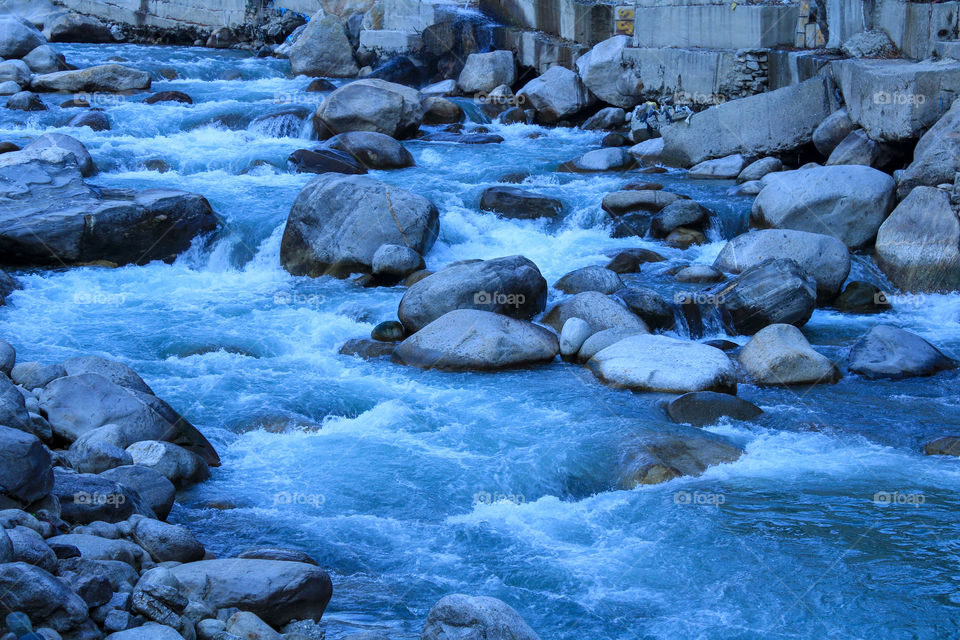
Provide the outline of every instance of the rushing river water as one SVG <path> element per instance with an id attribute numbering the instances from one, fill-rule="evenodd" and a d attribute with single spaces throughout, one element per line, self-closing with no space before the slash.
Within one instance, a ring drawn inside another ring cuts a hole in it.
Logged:
<path id="1" fill-rule="evenodd" d="M 71 63 L 85 67 L 115 55 L 152 72 L 174 67 L 180 78 L 156 81 L 153 89 L 186 91 L 197 104 L 141 105 L 142 96 L 95 97 L 113 122 L 109 132 L 65 128 L 72 110 L 26 113 L 1 110 L 0 139 L 20 141 L 56 128 L 85 142 L 101 171 L 94 184 L 126 188 L 173 187 L 205 194 L 223 222 L 222 230 L 170 264 L 17 273 L 24 285 L 0 310 L 1 336 L 17 346 L 20 360 L 56 361 L 87 352 L 125 361 L 213 441 L 224 460 L 210 480 L 183 494 L 170 519 L 190 525 L 213 553 L 228 555 L 253 546 L 285 546 L 306 550 L 331 572 L 335 592 L 323 621 L 330 639 L 360 628 L 383 629 L 393 638 L 416 638 L 431 604 L 449 592 L 492 595 L 510 602 L 544 639 L 952 638 L 960 634 L 960 472 L 957 459 L 922 456 L 922 443 L 960 430 L 957 372 L 901 382 L 868 382 L 854 376 L 810 389 L 764 389 L 742 384 L 740 395 L 766 410 L 757 423 L 722 422 L 708 429 L 746 448 L 740 462 L 711 468 L 704 475 L 628 491 L 615 489 L 623 452 L 641 429 L 692 432 L 667 421 L 658 405 L 665 397 L 603 388 L 583 367 L 561 364 L 490 375 L 428 372 L 338 355 L 340 344 L 395 316 L 402 288 L 363 289 L 345 280 L 293 278 L 280 268 L 279 241 L 290 204 L 311 176 L 290 173 L 283 162 L 290 151 L 308 146 L 297 126 L 265 126 L 252 120 L 298 103 L 311 109 L 306 78 L 289 78 L 287 62 L 231 52 L 131 46 L 63 45 Z M 612 240 L 599 201 L 637 174 L 570 175 L 553 172 L 557 164 L 598 146 L 601 135 L 573 129 L 488 125 L 507 140 L 498 146 L 409 142 L 417 167 L 372 175 L 430 198 L 441 210 L 441 239 L 426 259 L 430 269 L 461 259 L 523 254 L 537 263 L 550 284 L 573 268 L 604 263 L 617 248 L 647 246 L 670 258 L 631 279 L 670 294 L 675 286 L 663 271 L 682 262 L 711 263 L 727 238 L 745 230 L 751 200 L 726 195 L 730 182 L 690 182 L 680 171 L 651 177 L 718 213 L 711 244 L 682 251 L 639 239 Z M 804 331 L 817 348 L 835 360 L 872 325 L 888 322 L 916 332 L 954 357 L 960 356 L 960 295 L 899 298 L 890 313 L 866 316 L 818 310 Z M 481 190 L 516 170 L 534 173 L 524 186 L 564 200 L 568 212 L 562 222 L 503 220 L 476 209 Z M 860 256 L 852 275 L 885 284 L 868 257 Z M 144 169 L 144 162 L 160 159 L 172 169 L 164 173 Z M 46 96 L 52 106 L 67 98 Z"/>

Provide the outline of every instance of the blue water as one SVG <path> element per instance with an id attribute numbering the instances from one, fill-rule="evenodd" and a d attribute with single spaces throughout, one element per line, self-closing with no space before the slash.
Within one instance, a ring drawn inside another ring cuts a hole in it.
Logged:
<path id="1" fill-rule="evenodd" d="M 722 422 L 707 429 L 746 448 L 741 461 L 709 469 L 703 476 L 627 491 L 617 489 L 623 458 L 650 431 L 695 432 L 667 422 L 658 403 L 669 397 L 603 388 L 583 367 L 564 364 L 493 374 L 427 372 L 337 355 L 340 344 L 395 316 L 402 288 L 364 289 L 344 280 L 293 278 L 279 267 L 279 240 L 290 204 L 310 177 L 287 172 L 284 159 L 308 140 L 277 136 L 253 119 L 297 105 L 309 111 L 317 96 L 302 92 L 309 80 L 288 77 L 285 62 L 187 48 L 63 45 L 68 60 L 81 67 L 116 55 L 143 69 L 177 68 L 179 79 L 155 81 L 154 90 L 183 90 L 198 104 L 141 105 L 142 96 L 98 97 L 114 125 L 108 133 L 66 128 L 71 111 L 0 114 L 0 140 L 22 141 L 54 127 L 85 142 L 101 170 L 94 183 L 114 187 L 175 187 L 205 194 L 224 225 L 172 264 L 17 273 L 25 285 L 0 310 L 2 337 L 17 345 L 21 360 L 58 361 L 77 354 L 95 353 L 125 361 L 214 442 L 224 462 L 209 481 L 182 494 L 171 519 L 190 525 L 210 550 L 224 556 L 258 545 L 302 548 L 330 571 L 336 588 L 322 625 L 334 640 L 359 627 L 386 630 L 392 638 L 417 638 L 429 607 L 447 592 L 485 594 L 505 599 L 546 639 L 956 638 L 960 633 L 960 460 L 922 456 L 923 442 L 960 430 L 958 373 L 901 382 L 866 382 L 854 376 L 808 390 L 741 387 L 741 395 L 767 411 L 757 423 Z M 426 260 L 431 269 L 460 259 L 522 254 L 536 262 L 550 283 L 576 267 L 604 263 L 616 249 L 645 246 L 670 258 L 627 279 L 669 293 L 674 285 L 665 270 L 685 262 L 711 263 L 726 238 L 744 230 L 751 200 L 726 196 L 730 183 L 689 182 L 681 173 L 584 176 L 554 173 L 556 165 L 598 145 L 600 136 L 580 130 L 487 125 L 506 139 L 502 145 L 476 146 L 408 142 L 418 166 L 373 176 L 429 197 L 441 210 L 441 239 Z M 681 251 L 639 239 L 612 240 L 599 204 L 604 195 L 635 179 L 654 181 L 699 200 L 719 215 L 708 245 Z M 892 312 L 868 317 L 818 310 L 804 331 L 818 349 L 837 360 L 872 325 L 885 321 L 917 332 L 955 357 L 960 356 L 960 295 L 899 299 Z M 524 186 L 564 200 L 568 210 L 562 222 L 504 220 L 476 210 L 481 189 L 516 170 L 534 173 Z M 869 256 L 859 256 L 853 274 L 884 284 Z M 153 158 L 172 167 L 166 174 L 143 168 Z M 221 80 L 225 71 L 240 71 L 242 80 Z"/>

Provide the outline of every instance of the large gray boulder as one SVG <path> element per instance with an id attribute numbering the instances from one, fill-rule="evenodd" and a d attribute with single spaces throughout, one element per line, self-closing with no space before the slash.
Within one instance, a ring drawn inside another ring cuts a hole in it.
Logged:
<path id="1" fill-rule="evenodd" d="M 652 391 L 681 393 L 709 390 L 721 392 L 735 392 L 737 384 L 736 371 L 727 355 L 720 350 L 707 345 L 658 335 L 634 335 L 617 342 L 596 354 L 587 362 L 587 366 L 602 381 L 613 386 L 639 391 Z"/>
<path id="2" fill-rule="evenodd" d="M 666 408 L 667 415 L 673 422 L 690 424 L 694 426 L 706 426 L 714 423 L 723 417 L 728 417 L 738 420 L 751 420 L 761 415 L 763 411 L 755 405 L 741 398 L 728 394 L 708 391 L 686 393 L 670 401 Z"/>
<path id="3" fill-rule="evenodd" d="M 33 50 L 22 58 L 33 73 L 40 74 L 46 74 L 69 69 L 64 56 L 48 45 L 41 45 Z"/>
<path id="4" fill-rule="evenodd" d="M 744 454 L 741 449 L 722 438 L 708 434 L 693 436 L 682 436 L 660 433 L 643 434 L 636 445 L 630 446 L 624 455 L 623 467 L 618 485 L 622 488 L 629 490 L 641 485 L 659 484 L 683 476 L 698 477 L 711 466 L 735 462 Z M 681 489 L 673 496 L 676 504 L 694 504 L 695 495 Z M 708 502 L 695 504 L 718 505 L 716 494 L 706 494 L 703 499 Z"/>
<path id="5" fill-rule="evenodd" d="M 544 318 L 543 322 L 558 332 L 562 330 L 563 325 L 572 317 L 578 317 L 586 322 L 594 333 L 607 329 L 622 328 L 633 330 L 639 333 L 650 333 L 643 320 L 617 301 L 599 292 L 593 291 L 587 291 L 573 296 L 560 302 L 550 310 Z"/>
<path id="6" fill-rule="evenodd" d="M 539 640 L 539 636 L 534 632 L 514 609 L 501 600 L 491 597 L 454 594 L 443 597 L 433 606 L 428 614 L 426 623 L 421 633 L 420 640 Z"/>
<path id="7" fill-rule="evenodd" d="M 21 562 L 0 564 L 0 607 L 5 612 L 22 612 L 29 616 L 32 623 L 38 627 L 48 627 L 60 632 L 67 632 L 81 627 L 88 619 L 88 605 L 68 587 L 66 583 L 41 568 Z"/>
<path id="8" fill-rule="evenodd" d="M 7 60 L 0 63 L 0 82 L 13 82 L 22 87 L 29 85 L 29 81 L 32 74 L 31 70 L 27 64 L 20 60 Z"/>
<path id="9" fill-rule="evenodd" d="M 152 440 L 143 440 L 132 443 L 126 448 L 126 452 L 130 455 L 134 464 L 147 467 L 161 474 L 176 486 L 181 487 L 203 481 L 209 477 L 209 468 L 205 461 L 198 455 L 184 448 L 169 442 Z"/>
<path id="10" fill-rule="evenodd" d="M 67 12 L 45 23 L 43 33 L 47 40 L 51 42 L 111 43 L 115 42 L 109 27 L 97 18 L 73 12 Z"/>
<path id="11" fill-rule="evenodd" d="M 553 123 L 573 116 L 595 103 L 595 99 L 575 72 L 559 65 L 552 67 L 540 76 L 527 83 L 517 94 L 517 98 L 524 97 L 524 107 L 536 109 L 539 120 L 545 123 Z"/>
<path id="12" fill-rule="evenodd" d="M 624 287 L 621 277 L 611 270 L 600 266 L 588 266 L 571 272 L 560 278 L 552 287 L 568 294 L 576 294 L 588 291 L 596 291 L 606 294 L 611 294 Z"/>
<path id="13" fill-rule="evenodd" d="M 823 299 L 833 298 L 839 292 L 850 271 L 851 264 L 849 251 L 841 241 L 831 236 L 803 231 L 776 229 L 751 231 L 736 237 L 726 244 L 714 262 L 714 267 L 730 273 L 738 274 L 749 268 L 770 259 L 779 258 L 791 259 L 817 281 L 818 298 Z"/>
<path id="14" fill-rule="evenodd" d="M 163 401 L 155 396 L 123 387 L 95 372 L 56 378 L 46 385 L 38 395 L 40 406 L 57 436 L 72 442 L 84 436 L 96 438 L 92 432 L 109 426 L 112 436 L 100 431 L 106 441 L 122 448 L 143 440 L 162 440 L 178 444 L 194 452 L 212 465 L 219 465 L 219 459 L 214 449 L 198 430 Z"/>
<path id="15" fill-rule="evenodd" d="M 192 562 L 202 560 L 205 553 L 204 547 L 185 526 L 171 524 L 148 518 L 138 518 L 133 520 L 132 540 L 148 552 L 155 562 Z"/>
<path id="16" fill-rule="evenodd" d="M 332 586 L 329 576 L 323 569 L 307 563 L 254 559 L 229 558 L 188 563 L 173 567 L 170 571 L 180 584 L 182 593 L 192 600 L 201 600 L 214 609 L 236 607 L 255 614 L 272 626 L 279 627 L 292 620 L 320 619 L 332 594 Z"/>
<path id="17" fill-rule="evenodd" d="M 52 492 L 60 502 L 62 519 L 70 523 L 85 524 L 98 521 L 115 523 L 124 521 L 134 514 L 153 518 L 154 514 L 134 489 L 94 474 L 74 473 L 58 467 L 54 471 L 54 486 Z"/>
<path id="18" fill-rule="evenodd" d="M 178 631 L 172 627 L 154 622 L 146 622 L 145 624 L 128 629 L 112 633 L 104 638 L 106 640 L 182 640 L 183 636 Z"/>
<path id="19" fill-rule="evenodd" d="M 34 76 L 30 87 L 35 91 L 80 92 L 105 92 L 114 93 L 149 89 L 151 85 L 151 75 L 147 72 L 117 64 L 106 64 L 78 70 L 69 70 Z"/>
<path id="20" fill-rule="evenodd" d="M 625 170 L 631 168 L 635 161 L 629 151 L 615 146 L 614 148 L 603 148 L 587 152 L 576 158 L 560 165 L 557 171 L 580 173 L 586 173 Z"/>
<path id="21" fill-rule="evenodd" d="M 801 331 L 796 326 L 785 324 L 773 324 L 761 330 L 743 347 L 738 356 L 739 362 L 754 381 L 761 385 L 778 386 L 785 385 L 829 383 L 835 381 L 838 376 L 836 368 L 830 360 L 813 349 Z"/>
<path id="22" fill-rule="evenodd" d="M 28 22 L 13 14 L 0 15 L 0 58 L 6 59 L 13 58 L 22 58 L 37 47 L 44 45 L 46 41 L 41 32 Z"/>
<path id="23" fill-rule="evenodd" d="M 409 332 L 416 332 L 447 313 L 457 309 L 472 309 L 492 312 L 523 320 L 531 319 L 545 308 L 547 293 L 547 283 L 534 263 L 523 256 L 510 256 L 491 260 L 465 262 L 449 266 L 412 285 L 405 293 L 399 305 L 398 317 Z"/>
<path id="24" fill-rule="evenodd" d="M 811 168 L 770 174 L 762 179 L 763 188 L 755 200 L 751 212 L 751 223 L 759 227 L 789 229 L 825 234 L 838 238 L 851 249 L 862 247 L 872 241 L 881 225 L 895 205 L 893 178 L 871 167 L 850 165 Z"/>
<path id="25" fill-rule="evenodd" d="M 819 76 L 798 84 L 713 106 L 690 117 L 688 124 L 682 122 L 669 126 L 662 131 L 664 145 L 661 158 L 667 165 L 688 167 L 708 159 L 724 157 L 739 153 L 746 155 L 772 155 L 796 149 L 811 142 L 814 130 L 832 112 L 832 100 L 829 80 Z"/>
<path id="26" fill-rule="evenodd" d="M 17 387 L 4 377 L 0 376 L 0 424 L 27 433 L 34 433 L 29 412 L 26 406 L 25 397 Z M 12 373 L 22 365 L 17 365 L 12 369 Z"/>
<path id="27" fill-rule="evenodd" d="M 827 166 L 842 165 L 882 166 L 890 156 L 886 145 L 871 140 L 863 130 L 857 129 L 849 134 L 833 151 L 826 162 Z"/>
<path id="28" fill-rule="evenodd" d="M 314 129 L 323 138 L 350 131 L 374 131 L 399 139 L 412 137 L 423 122 L 424 113 L 419 93 L 416 89 L 378 79 L 365 79 L 355 81 L 337 89 L 327 96 L 314 115 Z"/>
<path id="29" fill-rule="evenodd" d="M 825 157 L 829 157 L 837 146 L 852 132 L 856 129 L 856 125 L 851 121 L 845 109 L 839 109 L 831 114 L 818 125 L 813 134 L 813 143 L 817 150 Z"/>
<path id="30" fill-rule="evenodd" d="M 516 79 L 516 66 L 513 51 L 499 50 L 486 53 L 473 53 L 468 56 L 458 80 L 459 87 L 465 94 L 488 93 L 502 85 L 512 86 Z"/>
<path id="31" fill-rule="evenodd" d="M 40 151 L 44 149 L 60 150 L 74 158 L 84 178 L 96 174 L 97 169 L 86 147 L 78 140 L 68 135 L 57 133 L 47 133 L 40 136 L 24 147 L 24 155 L 13 158 L 26 157 L 31 154 L 41 157 Z"/>
<path id="32" fill-rule="evenodd" d="M 815 307 L 817 298 L 817 282 L 791 259 L 770 259 L 747 269 L 738 276 L 725 283 L 716 286 L 706 292 L 706 297 L 719 308 L 724 323 L 730 331 L 744 335 L 750 335 L 771 324 L 785 323 L 801 326 L 809 320 Z"/>
<path id="33" fill-rule="evenodd" d="M 295 275 L 320 276 L 328 273 L 344 277 L 353 271 L 370 272 L 375 252 L 384 244 L 407 246 L 423 256 L 433 246 L 439 232 L 439 213 L 435 205 L 423 197 L 365 176 L 347 176 L 340 174 L 323 174 L 309 182 L 300 193 L 291 209 L 281 243 L 281 260 L 285 269 Z"/>
<path id="34" fill-rule="evenodd" d="M 295 75 L 305 75 L 317 77 L 355 77 L 359 70 L 354 56 L 354 52 L 343 23 L 338 16 L 321 11 L 313 16 L 300 36 L 289 50 L 290 68 Z"/>
<path id="35" fill-rule="evenodd" d="M 134 491 L 140 495 L 145 505 L 149 507 L 159 519 L 165 520 L 170 512 L 175 501 L 176 489 L 173 484 L 167 478 L 157 471 L 144 465 L 133 464 L 113 468 L 99 474 L 100 476 Z"/>
<path id="36" fill-rule="evenodd" d="M 438 318 L 399 344 L 392 355 L 393 362 L 419 367 L 458 370 L 491 370 L 551 362 L 560 353 L 557 335 L 543 327 L 497 313 L 472 309 L 457 309 Z"/>
<path id="37" fill-rule="evenodd" d="M 349 154 L 366 169 L 393 169 L 409 167 L 414 165 L 413 155 L 400 143 L 391 137 L 382 133 L 370 131 L 353 131 L 336 135 L 326 142 L 326 147 Z"/>
<path id="38" fill-rule="evenodd" d="M 50 453 L 35 436 L 6 426 L 0 426 L 0 495 L 26 504 L 39 500 L 51 492 L 54 482 Z"/>
<path id="39" fill-rule="evenodd" d="M 960 289 L 960 222 L 947 193 L 932 187 L 917 187 L 901 202 L 880 227 L 876 241 L 876 256 L 877 264 L 894 285 L 903 291 L 920 292 L 933 292 L 952 291 Z"/>
<path id="40" fill-rule="evenodd" d="M 953 183 L 957 172 L 960 171 L 960 99 L 954 101 L 950 108 L 919 140 L 914 150 L 912 163 L 897 177 L 898 198 L 905 199 L 913 188 L 919 186 L 935 186 L 945 183 Z"/>
<path id="41" fill-rule="evenodd" d="M 626 109 L 633 109 L 640 101 L 643 85 L 638 75 L 628 64 L 624 58 L 624 49 L 631 46 L 631 39 L 626 36 L 615 36 L 595 45 L 589 52 L 576 59 L 577 71 L 584 84 L 593 94 L 606 103 Z"/>
<path id="42" fill-rule="evenodd" d="M 153 189 L 137 192 L 122 189 L 94 189 L 84 183 L 74 152 L 62 147 L 50 147 L 0 154 L 0 255 L 5 263 L 21 265 L 58 265 L 97 261 L 144 264 L 153 260 L 169 260 L 187 249 L 196 236 L 215 229 L 218 221 L 206 199 L 196 194 L 164 189 Z"/>
<path id="43" fill-rule="evenodd" d="M 870 379 L 898 379 L 910 377 L 930 376 L 940 371 L 957 368 L 957 362 L 917 335 L 889 325 L 879 325 L 874 327 L 854 345 L 850 352 L 848 363 L 849 370 Z"/>
<path id="44" fill-rule="evenodd" d="M 96 356 L 87 355 L 69 358 L 61 363 L 65 375 L 70 376 L 91 373 L 99 374 L 117 385 L 139 392 L 154 395 L 153 391 L 135 371 L 123 363 Z"/>

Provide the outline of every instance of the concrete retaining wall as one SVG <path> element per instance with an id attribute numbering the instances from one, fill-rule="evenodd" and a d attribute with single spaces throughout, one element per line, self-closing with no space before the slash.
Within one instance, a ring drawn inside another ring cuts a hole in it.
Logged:
<path id="1" fill-rule="evenodd" d="M 479 4 L 482 11 L 506 25 L 525 29 L 541 31 L 549 35 L 591 46 L 614 35 L 613 30 L 613 6 L 609 4 L 599 4 L 573 0 L 480 0 Z"/>
<path id="2" fill-rule="evenodd" d="M 637 7 L 634 31 L 635 46 L 650 47 L 758 48 L 763 47 L 791 46 L 794 42 L 799 12 L 798 5 L 755 6 L 741 5 L 732 10 L 729 2 L 719 5 Z"/>
<path id="3" fill-rule="evenodd" d="M 863 30 L 876 29 L 885 31 L 906 57 L 918 60 L 926 58 L 933 54 L 938 41 L 950 41 L 960 39 L 960 2 L 912 3 L 905 0 L 826 0 L 826 8 L 829 31 L 828 47 L 837 48 L 850 37 Z"/>
<path id="4" fill-rule="evenodd" d="M 138 26 L 146 26 L 164 28 L 174 28 L 183 26 L 206 27 L 235 26 L 243 23 L 246 15 L 247 0 L 61 0 L 61 4 L 70 9 L 112 21 Z"/>

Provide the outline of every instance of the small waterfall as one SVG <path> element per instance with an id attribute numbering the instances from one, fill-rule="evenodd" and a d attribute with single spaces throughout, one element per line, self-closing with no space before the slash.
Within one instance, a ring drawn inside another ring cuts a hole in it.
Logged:
<path id="1" fill-rule="evenodd" d="M 282 111 L 277 113 L 265 115 L 255 119 L 248 127 L 249 131 L 271 138 L 300 138 L 312 132 L 312 127 L 308 127 L 310 121 L 303 109 L 296 108 Z"/>

